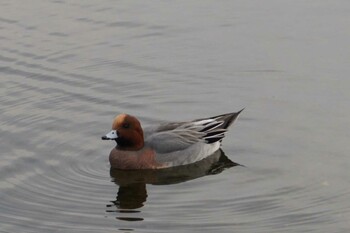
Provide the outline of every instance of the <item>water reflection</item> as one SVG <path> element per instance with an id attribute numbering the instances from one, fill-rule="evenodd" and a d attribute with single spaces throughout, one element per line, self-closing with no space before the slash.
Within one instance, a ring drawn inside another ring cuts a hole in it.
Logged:
<path id="1" fill-rule="evenodd" d="M 127 170 L 110 169 L 110 175 L 112 179 L 119 187 L 119 189 L 115 200 L 111 201 L 112 204 L 106 206 L 110 208 L 116 208 L 116 210 L 107 210 L 107 212 L 132 213 L 138 213 L 137 209 L 142 207 L 145 205 L 147 198 L 147 191 L 146 184 L 161 185 L 169 185 L 184 182 L 208 175 L 212 175 L 221 173 L 225 169 L 239 165 L 229 159 L 221 149 L 208 157 L 196 163 L 189 165 L 157 170 L 133 170 L 125 171 Z M 142 218 L 125 217 L 121 218 L 116 219 L 131 221 L 142 221 Z"/>

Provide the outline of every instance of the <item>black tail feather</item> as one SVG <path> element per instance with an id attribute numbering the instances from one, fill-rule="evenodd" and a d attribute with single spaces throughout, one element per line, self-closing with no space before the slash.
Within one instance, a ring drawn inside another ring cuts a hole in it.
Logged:
<path id="1" fill-rule="evenodd" d="M 211 118 L 211 119 L 215 119 L 219 122 L 217 124 L 213 124 L 202 129 L 201 132 L 205 132 L 206 134 L 203 138 L 206 142 L 210 144 L 215 142 L 220 141 L 225 137 L 224 132 L 226 132 L 228 128 L 229 127 L 230 127 L 244 109 L 241 110 L 237 112 L 224 114 L 212 117 Z"/>
<path id="2" fill-rule="evenodd" d="M 237 112 L 224 114 L 213 117 L 212 118 L 212 119 L 216 119 L 216 118 L 220 120 L 224 121 L 224 123 L 222 127 L 222 128 L 226 129 L 236 120 L 239 115 L 244 109 L 245 108 L 241 109 L 241 110 Z"/>

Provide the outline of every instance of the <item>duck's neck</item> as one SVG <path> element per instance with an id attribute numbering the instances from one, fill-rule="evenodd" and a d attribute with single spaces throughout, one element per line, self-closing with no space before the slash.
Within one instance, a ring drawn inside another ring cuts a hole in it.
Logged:
<path id="1" fill-rule="evenodd" d="M 136 151 L 142 149 L 144 147 L 144 143 L 143 140 L 137 141 L 130 141 L 122 138 L 118 138 L 115 140 L 117 144 L 116 147 L 116 149 L 123 150 Z"/>

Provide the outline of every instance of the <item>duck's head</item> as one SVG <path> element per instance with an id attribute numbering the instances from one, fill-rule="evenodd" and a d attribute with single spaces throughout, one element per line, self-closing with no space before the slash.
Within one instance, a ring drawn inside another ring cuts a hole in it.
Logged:
<path id="1" fill-rule="evenodd" d="M 137 150 L 141 149 L 144 145 L 144 141 L 143 132 L 141 125 L 137 118 L 133 116 L 126 114 L 120 114 L 115 118 L 113 122 L 112 129 L 109 133 L 104 136 L 102 136 L 102 140 L 114 140 L 117 142 L 118 148 L 125 150 Z"/>

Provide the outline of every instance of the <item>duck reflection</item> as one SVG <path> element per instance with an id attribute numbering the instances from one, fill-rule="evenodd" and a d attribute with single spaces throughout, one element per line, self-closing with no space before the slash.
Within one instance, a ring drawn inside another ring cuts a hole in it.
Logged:
<path id="1" fill-rule="evenodd" d="M 154 170 L 126 170 L 110 169 L 110 175 L 112 179 L 119 187 L 116 200 L 112 201 L 113 205 L 109 205 L 108 207 L 116 207 L 118 212 L 122 213 L 139 212 L 135 209 L 141 208 L 145 203 L 147 199 L 147 191 L 146 186 L 147 184 L 160 185 L 169 185 L 188 181 L 208 175 L 212 175 L 221 173 L 225 169 L 239 165 L 229 159 L 221 149 L 208 157 L 198 162 L 183 166 Z M 132 221 L 136 221 L 135 218 L 119 218 L 117 219 Z M 137 218 L 140 221 L 144 219 Z"/>

